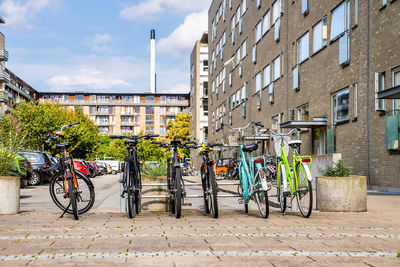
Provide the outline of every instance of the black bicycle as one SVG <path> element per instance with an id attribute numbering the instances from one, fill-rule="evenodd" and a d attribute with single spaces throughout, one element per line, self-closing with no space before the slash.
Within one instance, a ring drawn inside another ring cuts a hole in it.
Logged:
<path id="1" fill-rule="evenodd" d="M 204 196 L 205 210 L 207 214 L 212 214 L 213 218 L 218 218 L 218 199 L 217 197 L 219 189 L 216 180 L 215 176 L 214 167 L 215 162 L 209 158 L 210 151 L 213 151 L 213 147 L 219 146 L 223 146 L 223 144 L 217 144 L 207 143 L 209 144 L 204 144 L 200 147 L 202 148 L 200 152 L 202 155 L 203 162 L 201 168 L 201 178 Z"/>
<path id="2" fill-rule="evenodd" d="M 178 147 L 183 148 L 196 148 L 196 143 L 191 141 L 182 143 L 180 140 L 175 139 L 168 143 L 164 142 L 152 142 L 153 144 L 157 144 L 165 148 L 172 147 L 172 156 L 167 162 L 167 187 L 170 193 L 170 197 L 171 213 L 175 214 L 176 218 L 181 218 L 181 209 L 185 195 L 186 195 L 185 191 L 184 182 L 182 178 L 182 174 L 181 167 L 180 163 L 178 159 Z"/>
<path id="3" fill-rule="evenodd" d="M 79 125 L 81 122 L 70 123 L 61 127 L 60 131 L 55 131 L 53 136 L 48 136 L 47 143 L 56 142 L 60 137 L 64 142 L 55 146 L 62 151 L 62 156 L 59 160 L 55 176 L 51 179 L 49 187 L 51 197 L 54 202 L 63 212 L 60 218 L 66 213 L 73 214 L 75 220 L 79 219 L 78 214 L 82 214 L 85 213 L 91 209 L 95 200 L 95 196 L 94 185 L 86 175 L 74 168 L 73 158 L 70 155 L 68 148 L 72 145 L 68 142 L 65 142 L 65 134 L 64 129 Z"/>
<path id="4" fill-rule="evenodd" d="M 148 139 L 154 138 L 160 136 L 153 134 L 147 134 L 149 135 L 137 136 L 110 136 L 110 138 L 115 139 L 129 139 L 124 142 L 129 155 L 125 159 L 125 165 L 123 175 L 123 179 L 119 182 L 123 184 L 123 191 L 121 197 L 127 196 L 127 212 L 129 218 L 133 218 L 135 214 L 139 214 L 141 207 L 141 199 L 142 187 L 141 174 L 139 164 L 137 157 L 137 148 L 138 140 L 143 138 Z"/>

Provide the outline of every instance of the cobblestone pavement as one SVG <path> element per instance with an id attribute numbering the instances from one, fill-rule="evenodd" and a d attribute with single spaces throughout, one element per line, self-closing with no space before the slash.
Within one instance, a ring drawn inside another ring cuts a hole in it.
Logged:
<path id="1" fill-rule="evenodd" d="M 261 265 L 265 266 L 334 265 L 400 266 L 400 236 L 400 196 L 390 196 L 370 195 L 368 199 L 368 213 L 331 213 L 314 211 L 309 219 L 302 218 L 299 214 L 289 212 L 283 215 L 276 209 L 272 209 L 269 219 L 261 219 L 254 205 L 246 215 L 241 208 L 225 208 L 220 211 L 220 218 L 214 219 L 208 216 L 199 208 L 194 207 L 186 208 L 181 219 L 177 219 L 167 212 L 159 212 L 145 211 L 133 219 L 128 219 L 126 214 L 115 211 L 101 209 L 99 205 L 87 214 L 81 216 L 79 221 L 75 221 L 68 215 L 59 219 L 60 211 L 53 207 L 42 210 L 24 211 L 17 215 L 0 215 L 0 266 L 36 265 L 41 266 L 60 264 L 70 266 L 80 265 L 84 266 L 122 264 L 150 266 L 224 266 Z"/>

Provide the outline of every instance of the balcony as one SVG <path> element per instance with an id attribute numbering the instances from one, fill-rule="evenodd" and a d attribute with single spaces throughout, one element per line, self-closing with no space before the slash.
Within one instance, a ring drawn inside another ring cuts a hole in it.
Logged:
<path id="1" fill-rule="evenodd" d="M 0 73 L 0 82 L 9 83 L 11 79 L 10 75 L 7 72 L 3 71 L 1 72 Z"/>
<path id="2" fill-rule="evenodd" d="M 15 91 L 18 95 L 22 96 L 28 100 L 30 101 L 34 101 L 35 99 L 29 94 L 12 83 L 8 81 L 6 85 L 8 87 L 12 90 Z M 10 77 L 8 73 L 2 72 L 8 75 L 8 77 Z M 0 79 L 1 81 L 1 77 Z"/>
<path id="3" fill-rule="evenodd" d="M 133 126 L 134 122 L 132 121 L 121 121 L 121 126 Z"/>
<path id="4" fill-rule="evenodd" d="M 95 125 L 100 126 L 108 126 L 109 125 L 109 121 L 97 121 L 96 120 Z"/>
<path id="5" fill-rule="evenodd" d="M 9 54 L 7 50 L 3 49 L 1 49 L 0 52 L 0 61 L 8 61 Z"/>
<path id="6" fill-rule="evenodd" d="M 1 91 L 0 94 L 0 102 L 8 102 L 9 98 L 12 98 L 12 94 L 11 96 L 10 93 L 6 91 Z"/>

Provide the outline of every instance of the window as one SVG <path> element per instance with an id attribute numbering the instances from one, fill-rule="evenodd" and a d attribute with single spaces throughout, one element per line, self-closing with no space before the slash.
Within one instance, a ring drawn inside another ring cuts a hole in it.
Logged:
<path id="1" fill-rule="evenodd" d="M 295 119 L 295 110 L 293 109 L 289 109 L 289 121 L 294 121 Z"/>
<path id="2" fill-rule="evenodd" d="M 353 83 L 353 118 L 356 119 L 358 115 L 358 105 L 357 107 L 358 103 L 357 104 L 358 100 L 358 86 L 356 82 L 354 85 Z"/>
<path id="3" fill-rule="evenodd" d="M 242 0 L 242 17 L 246 11 L 247 7 L 247 3 L 246 5 L 247 0 Z"/>
<path id="4" fill-rule="evenodd" d="M 231 72 L 228 74 L 228 78 L 229 86 L 232 86 L 232 72 Z"/>
<path id="5" fill-rule="evenodd" d="M 280 56 L 279 56 L 273 61 L 272 65 L 273 63 L 273 81 L 275 81 L 280 78 Z"/>
<path id="6" fill-rule="evenodd" d="M 262 35 L 264 35 L 269 31 L 270 27 L 270 11 L 268 10 L 264 16 L 263 18 L 263 22 Z"/>
<path id="7" fill-rule="evenodd" d="M 273 117 L 272 118 L 272 123 L 271 127 L 272 125 L 271 129 L 274 131 L 280 131 L 279 123 L 279 119 L 280 117 L 281 116 L 277 115 Z"/>
<path id="8" fill-rule="evenodd" d="M 229 8 L 231 9 L 232 7 L 232 0 L 229 0 L 228 3 Z"/>
<path id="9" fill-rule="evenodd" d="M 345 1 L 333 10 L 332 12 L 331 33 L 330 40 L 334 40 L 335 39 L 342 34 L 345 30 L 349 29 L 349 19 L 350 13 L 349 15 L 350 5 L 350 1 L 348 0 L 346 1 Z"/>
<path id="10" fill-rule="evenodd" d="M 298 41 L 298 63 L 300 64 L 304 61 L 309 58 L 309 34 L 308 32 L 302 36 Z"/>
<path id="11" fill-rule="evenodd" d="M 313 53 L 314 53 L 320 50 L 327 45 L 328 40 L 327 33 L 327 19 L 325 16 L 318 24 L 313 27 Z"/>
<path id="12" fill-rule="evenodd" d="M 252 61 L 255 65 L 256 62 L 257 56 L 257 49 L 255 44 L 252 49 Z"/>
<path id="13" fill-rule="evenodd" d="M 79 95 L 75 95 L 75 100 L 84 100 L 84 96 L 80 94 Z"/>
<path id="14" fill-rule="evenodd" d="M 262 34 L 262 24 L 260 20 L 256 26 L 255 31 L 255 42 L 258 43 L 261 38 Z"/>
<path id="15" fill-rule="evenodd" d="M 293 70 L 292 75 L 293 73 L 293 88 L 294 90 L 299 89 L 299 80 L 300 82 L 299 75 L 299 65 L 296 65 L 294 69 Z"/>
<path id="16" fill-rule="evenodd" d="M 164 126 L 160 126 L 160 135 L 166 135 L 166 127 Z"/>
<path id="17" fill-rule="evenodd" d="M 309 10 L 309 0 L 302 0 L 302 8 L 301 10 L 302 14 L 307 14 Z"/>
<path id="18" fill-rule="evenodd" d="M 241 35 L 242 31 L 242 18 L 240 18 L 242 17 L 238 18 L 238 31 Z"/>
<path id="19" fill-rule="evenodd" d="M 241 57 L 241 53 L 240 49 L 241 49 L 239 46 L 236 52 L 235 61 L 235 68 L 238 64 L 239 66 L 239 64 Z"/>
<path id="20" fill-rule="evenodd" d="M 246 57 L 247 53 L 247 48 L 246 39 L 242 44 L 242 58 L 241 56 L 242 60 Z"/>
<path id="21" fill-rule="evenodd" d="M 387 0 L 382 0 L 382 7 L 387 5 Z"/>
<path id="22" fill-rule="evenodd" d="M 272 15 L 272 22 L 273 24 L 277 21 L 280 16 L 280 0 L 276 0 L 273 4 L 272 11 L 273 12 Z"/>
<path id="23" fill-rule="evenodd" d="M 280 39 L 280 18 L 278 18 L 275 23 L 274 35 L 274 39 L 277 43 Z"/>
<path id="24" fill-rule="evenodd" d="M 346 65 L 349 63 L 350 59 L 350 35 L 347 31 L 339 40 L 339 64 L 342 65 Z"/>
<path id="25" fill-rule="evenodd" d="M 333 95 L 333 121 L 334 123 L 346 121 L 349 119 L 349 89 L 347 88 L 345 89 L 340 91 Z"/>
<path id="26" fill-rule="evenodd" d="M 260 8 L 261 6 L 261 0 L 256 0 L 256 4 L 257 8 Z"/>
<path id="27" fill-rule="evenodd" d="M 261 90 L 261 72 L 260 72 L 256 74 L 255 79 L 255 92 L 257 92 Z"/>
<path id="28" fill-rule="evenodd" d="M 154 107 L 148 106 L 146 106 L 146 114 L 150 114 L 150 115 L 154 114 Z"/>
<path id="29" fill-rule="evenodd" d="M 268 65 L 264 68 L 263 73 L 264 78 L 263 83 L 263 88 L 269 85 L 271 81 L 270 65 Z"/>
<path id="30" fill-rule="evenodd" d="M 399 68 L 392 70 L 392 83 L 393 87 L 395 86 L 399 86 L 400 84 L 400 68 Z M 400 99 L 393 99 L 393 114 L 400 114 Z"/>
<path id="31" fill-rule="evenodd" d="M 274 83 L 270 83 L 269 88 L 268 86 L 269 101 L 271 104 L 274 103 Z"/>
<path id="32" fill-rule="evenodd" d="M 152 125 L 153 123 L 153 117 L 151 116 L 146 116 L 146 125 Z"/>
<path id="33" fill-rule="evenodd" d="M 309 120 L 309 108 L 308 104 L 297 108 L 297 115 L 298 113 L 297 119 L 300 120 L 305 121 Z"/>

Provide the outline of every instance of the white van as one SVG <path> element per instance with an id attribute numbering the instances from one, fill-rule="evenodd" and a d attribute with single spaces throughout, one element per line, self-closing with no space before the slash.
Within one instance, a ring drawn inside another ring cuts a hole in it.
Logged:
<path id="1" fill-rule="evenodd" d="M 102 163 L 106 163 L 110 165 L 112 169 L 112 174 L 115 174 L 120 172 L 120 164 L 118 160 L 97 160 L 97 161 Z"/>

